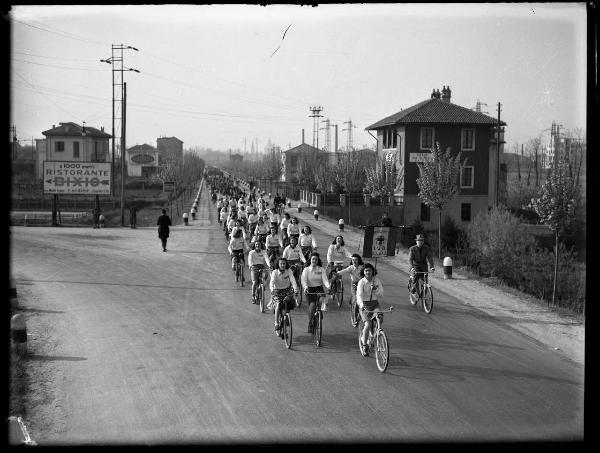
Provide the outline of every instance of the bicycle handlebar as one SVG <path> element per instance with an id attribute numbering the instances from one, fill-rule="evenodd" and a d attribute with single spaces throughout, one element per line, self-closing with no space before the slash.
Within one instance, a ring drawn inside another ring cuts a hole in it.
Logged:
<path id="1" fill-rule="evenodd" d="M 376 309 L 378 310 L 361 310 L 367 313 L 381 313 L 392 312 L 393 310 L 393 306 L 390 306 L 388 309 L 384 310 Z"/>

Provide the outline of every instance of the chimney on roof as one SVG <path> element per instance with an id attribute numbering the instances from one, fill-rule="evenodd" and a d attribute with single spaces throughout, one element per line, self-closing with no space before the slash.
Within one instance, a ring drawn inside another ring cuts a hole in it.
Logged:
<path id="1" fill-rule="evenodd" d="M 435 89 L 432 91 L 431 98 L 432 99 L 440 99 L 440 93 L 439 89 Z"/>
<path id="2" fill-rule="evenodd" d="M 52 128 L 53 129 L 56 127 L 53 123 Z"/>
<path id="3" fill-rule="evenodd" d="M 102 125 L 101 130 L 101 132 L 104 132 L 104 128 Z"/>
<path id="4" fill-rule="evenodd" d="M 441 99 L 445 102 L 451 103 L 450 102 L 451 96 L 451 91 L 449 86 L 444 86 L 442 90 L 442 92 Z"/>
<path id="5" fill-rule="evenodd" d="M 433 89 L 431 95 L 431 99 L 436 99 L 436 91 L 437 90 Z"/>

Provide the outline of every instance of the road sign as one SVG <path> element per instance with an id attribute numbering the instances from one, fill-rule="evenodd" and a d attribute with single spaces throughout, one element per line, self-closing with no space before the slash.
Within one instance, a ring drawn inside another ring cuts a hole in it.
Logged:
<path id="1" fill-rule="evenodd" d="M 173 181 L 164 181 L 163 184 L 163 192 L 174 192 L 175 188 L 175 182 Z"/>
<path id="2" fill-rule="evenodd" d="M 49 161 L 44 161 L 43 166 L 44 194 L 73 194 L 96 195 L 111 195 L 111 163 L 89 162 Z"/>

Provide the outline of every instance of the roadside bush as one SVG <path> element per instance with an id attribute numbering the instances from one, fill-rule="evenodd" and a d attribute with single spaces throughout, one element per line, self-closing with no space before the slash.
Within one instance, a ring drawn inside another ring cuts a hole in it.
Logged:
<path id="1" fill-rule="evenodd" d="M 494 208 L 488 213 L 479 213 L 468 227 L 468 238 L 472 252 L 481 272 L 485 275 L 496 277 L 514 286 L 520 278 L 517 270 L 530 252 L 535 249 L 535 239 L 520 228 L 520 220 L 512 215 L 505 208 Z"/>
<path id="2" fill-rule="evenodd" d="M 554 270 L 554 249 L 540 247 L 533 236 L 520 227 L 521 220 L 503 208 L 494 208 L 490 212 L 478 214 L 467 230 L 467 236 L 463 241 L 461 258 L 481 275 L 497 278 L 512 287 L 546 301 L 550 301 L 552 297 Z M 586 265 L 577 261 L 577 254 L 572 248 L 559 244 L 559 266 L 557 280 L 557 293 L 555 299 L 558 306 L 564 307 L 582 314 L 585 306 L 585 285 Z"/>

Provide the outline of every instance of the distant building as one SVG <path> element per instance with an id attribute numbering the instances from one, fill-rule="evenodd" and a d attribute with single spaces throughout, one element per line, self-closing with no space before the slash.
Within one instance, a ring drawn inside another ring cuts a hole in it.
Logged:
<path id="1" fill-rule="evenodd" d="M 297 182 L 299 164 L 302 156 L 309 156 L 310 159 L 329 159 L 328 153 L 320 150 L 312 146 L 305 143 L 282 152 L 282 162 L 283 166 L 281 178 L 282 181 L 291 182 Z"/>
<path id="2" fill-rule="evenodd" d="M 183 158 L 183 141 L 175 137 L 158 137 L 157 140 L 157 148 L 159 152 L 159 156 L 160 164 L 165 158 L 169 157 L 174 158 L 177 162 L 182 162 Z"/>
<path id="3" fill-rule="evenodd" d="M 404 177 L 403 184 L 396 188 L 395 199 L 404 204 L 404 221 L 409 224 L 416 219 L 422 222 L 426 228 L 437 228 L 437 217 L 431 214 L 431 209 L 422 203 L 418 195 L 419 189 L 416 181 L 419 176 L 417 162 L 428 158 L 432 146 L 438 141 L 443 150 L 450 147 L 454 153 L 461 151 L 464 164 L 460 176 L 459 194 L 444 207 L 443 216 L 447 215 L 454 219 L 458 225 L 470 221 L 478 211 L 485 211 L 496 202 L 496 176 L 499 168 L 498 153 L 502 154 L 504 140 L 502 127 L 500 131 L 499 145 L 496 144 L 497 133 L 495 129 L 497 119 L 482 113 L 451 103 L 451 89 L 444 86 L 441 93 L 439 89 L 433 91 L 430 98 L 385 118 L 367 127 L 366 131 L 376 131 L 378 140 L 377 151 L 380 155 L 389 151 L 398 152 L 399 157 L 398 168 L 404 167 Z M 500 127 L 507 123 L 501 122 Z"/>
<path id="4" fill-rule="evenodd" d="M 147 178 L 156 173 L 159 167 L 159 150 L 151 145 L 145 144 L 137 145 L 127 149 L 126 154 L 128 176 L 135 177 L 140 177 Z"/>
<path id="5" fill-rule="evenodd" d="M 109 162 L 109 140 L 112 136 L 104 131 L 104 126 L 99 129 L 85 125 L 81 126 L 73 122 L 61 122 L 58 127 L 53 125 L 51 129 L 41 132 L 46 138 L 42 140 L 36 140 L 37 157 L 36 172 L 36 178 L 43 178 L 43 161 L 63 161 L 86 162 Z"/>

